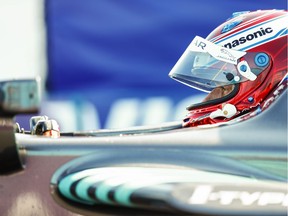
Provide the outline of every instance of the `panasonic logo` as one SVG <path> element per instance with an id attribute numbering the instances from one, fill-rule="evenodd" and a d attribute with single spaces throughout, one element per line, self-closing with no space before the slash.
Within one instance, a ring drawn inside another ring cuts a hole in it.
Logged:
<path id="1" fill-rule="evenodd" d="M 264 36 L 273 32 L 273 29 L 270 27 L 266 27 L 268 28 L 261 28 L 257 31 L 247 35 L 239 38 L 239 39 L 234 40 L 231 42 L 225 44 L 224 47 L 231 49 L 236 47 L 249 41 L 251 41 L 257 38 Z"/>

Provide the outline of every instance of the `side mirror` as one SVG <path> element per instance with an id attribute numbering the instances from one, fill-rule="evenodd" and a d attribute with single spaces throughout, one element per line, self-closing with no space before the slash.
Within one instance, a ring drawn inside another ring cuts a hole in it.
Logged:
<path id="1" fill-rule="evenodd" d="M 0 137 L 1 141 L 0 146 L 0 175 L 5 175 L 19 171 L 23 170 L 24 166 L 24 157 L 18 149 L 15 136 L 15 124 L 13 120 L 13 117 L 18 114 L 23 114 L 34 113 L 39 112 L 40 102 L 39 79 L 28 79 L 26 80 L 16 80 L 4 81 L 0 82 Z"/>
<path id="2" fill-rule="evenodd" d="M 17 114 L 22 114 L 35 113 L 39 111 L 40 104 L 40 100 L 39 79 L 28 79 L 26 80 L 13 80 L 0 82 L 0 116 L 13 116 Z"/>

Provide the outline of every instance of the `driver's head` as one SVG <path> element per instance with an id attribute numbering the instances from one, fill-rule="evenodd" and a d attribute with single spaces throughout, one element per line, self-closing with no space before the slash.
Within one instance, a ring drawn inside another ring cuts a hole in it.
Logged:
<path id="1" fill-rule="evenodd" d="M 216 28 L 206 39 L 196 36 L 173 68 L 169 74 L 170 77 L 186 85 L 209 93 L 205 99 L 200 103 L 191 105 L 187 108 L 189 112 L 187 116 L 184 120 L 184 126 L 193 126 L 225 122 L 233 119 L 247 113 L 263 109 L 264 103 L 268 96 L 280 85 L 284 85 L 286 90 L 287 80 L 283 78 L 287 75 L 287 32 L 288 15 L 287 11 L 281 10 L 258 10 L 260 11 L 234 13 L 232 17 L 224 23 Z"/>
<path id="2" fill-rule="evenodd" d="M 222 86 L 214 88 L 203 100 L 203 102 L 205 102 L 225 97 L 225 96 L 230 94 L 234 88 L 234 85 L 228 85 L 226 86 Z"/>

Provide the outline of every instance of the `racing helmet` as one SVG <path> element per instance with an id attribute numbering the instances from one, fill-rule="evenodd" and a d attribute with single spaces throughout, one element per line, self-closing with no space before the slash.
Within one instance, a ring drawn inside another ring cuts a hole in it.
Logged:
<path id="1" fill-rule="evenodd" d="M 202 102 L 188 106 L 187 109 L 189 111 L 183 122 L 184 127 L 227 123 L 233 119 L 238 121 L 244 115 L 246 119 L 264 110 L 268 105 L 268 97 L 276 91 L 279 93 L 283 91 L 287 88 L 287 55 L 288 13 L 284 10 L 260 10 L 256 11 L 238 12 L 210 33 L 206 39 L 196 36 L 172 69 L 169 74 L 170 77 L 184 84 L 202 91 L 209 93 Z"/>

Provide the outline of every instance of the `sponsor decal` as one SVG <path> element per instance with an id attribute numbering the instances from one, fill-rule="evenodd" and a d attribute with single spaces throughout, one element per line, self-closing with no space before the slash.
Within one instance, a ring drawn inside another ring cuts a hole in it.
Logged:
<path id="1" fill-rule="evenodd" d="M 223 57 L 221 58 L 223 59 L 234 62 L 237 61 L 236 57 L 231 54 L 232 53 L 228 51 L 230 50 L 225 49 L 221 48 L 223 49 L 220 49 L 221 55 L 217 56 L 219 57 Z"/>
<path id="2" fill-rule="evenodd" d="M 203 185 L 195 188 L 195 189 L 189 198 L 187 203 L 196 205 L 203 204 L 207 204 L 210 202 L 216 202 L 221 205 L 230 205 L 234 202 L 240 204 L 244 206 L 250 206 L 255 205 L 260 206 L 275 205 L 275 204 L 283 206 L 288 206 L 288 197 L 287 193 L 283 192 L 267 191 L 261 191 L 256 189 L 256 191 L 251 191 L 240 189 L 232 189 L 218 188 L 208 185 Z"/>
<path id="3" fill-rule="evenodd" d="M 257 182 L 235 184 L 190 184 L 192 183 L 178 185 L 173 189 L 171 203 L 175 208 L 185 210 L 183 211 L 189 212 L 210 213 L 214 215 L 215 213 L 225 215 L 254 215 L 255 213 L 258 215 L 285 215 L 288 207 L 288 197 L 287 186 L 285 182 L 273 182 L 259 181 Z"/>
<path id="4" fill-rule="evenodd" d="M 261 44 L 267 43 L 271 41 L 275 40 L 280 37 L 284 36 L 288 34 L 287 27 L 282 23 L 287 23 L 288 19 L 287 14 L 282 16 L 276 17 L 267 21 L 259 22 L 259 23 L 255 21 L 252 26 L 242 22 L 243 26 L 247 26 L 247 28 L 241 29 L 225 36 L 219 39 L 221 37 L 216 37 L 210 40 L 210 41 L 229 49 L 232 49 L 244 51 L 252 48 Z M 237 28 L 236 26 L 234 30 Z"/>
<path id="5" fill-rule="evenodd" d="M 191 43 L 189 47 L 189 51 L 194 52 L 198 52 L 207 53 L 214 57 L 215 59 L 236 65 L 237 64 L 237 60 L 246 54 L 246 52 L 228 49 L 228 48 L 217 45 L 201 37 L 197 36 L 196 36 Z"/>
<path id="6" fill-rule="evenodd" d="M 273 29 L 270 27 L 266 27 L 268 28 L 261 28 L 258 30 L 254 32 L 241 37 L 225 44 L 223 46 L 230 49 L 234 48 L 242 44 L 244 44 L 249 41 L 251 41 L 258 38 L 262 37 L 273 32 Z"/>

